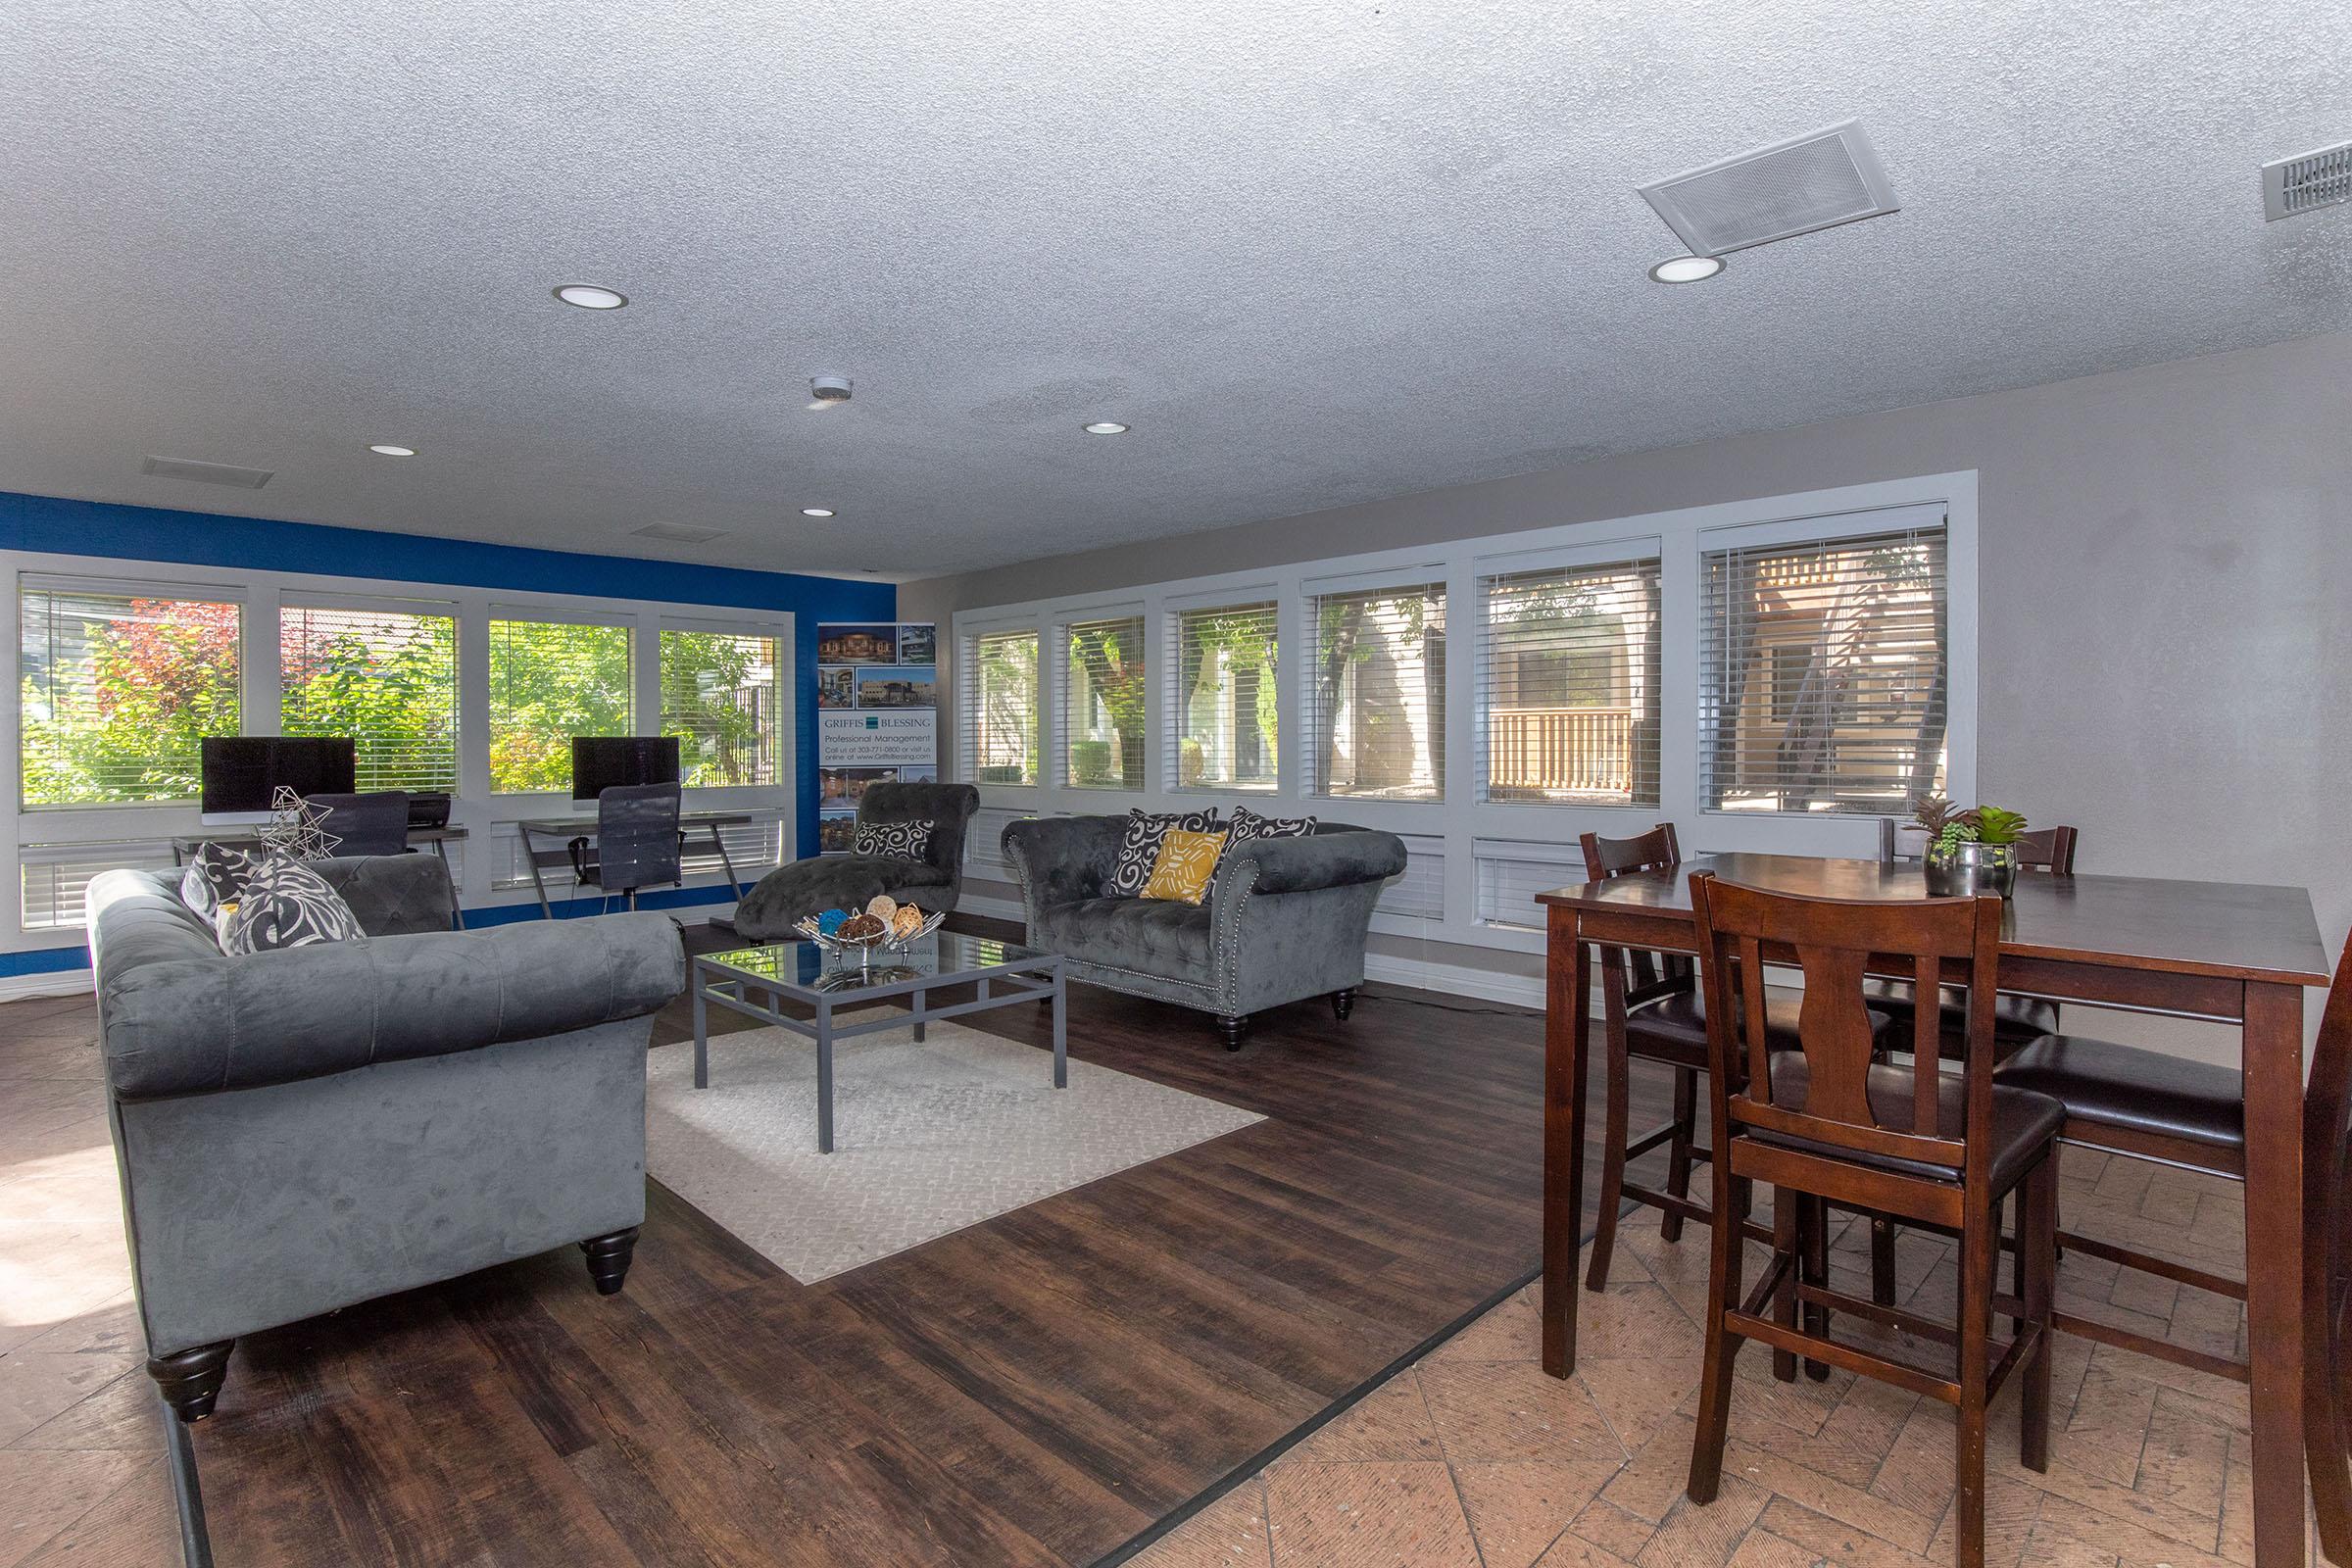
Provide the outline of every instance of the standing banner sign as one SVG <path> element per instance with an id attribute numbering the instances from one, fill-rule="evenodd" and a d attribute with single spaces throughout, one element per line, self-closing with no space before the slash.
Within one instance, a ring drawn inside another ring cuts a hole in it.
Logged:
<path id="1" fill-rule="evenodd" d="M 854 846 L 857 806 L 865 787 L 872 783 L 933 781 L 938 775 L 936 623 L 819 623 L 817 630 L 819 809 L 818 846 L 821 853 L 846 853 Z"/>

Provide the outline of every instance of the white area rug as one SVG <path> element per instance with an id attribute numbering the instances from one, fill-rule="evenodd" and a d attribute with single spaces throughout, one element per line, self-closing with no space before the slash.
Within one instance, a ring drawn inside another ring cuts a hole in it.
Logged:
<path id="1" fill-rule="evenodd" d="M 802 1283 L 813 1283 L 1061 1192 L 1248 1126 L 1262 1117 L 1217 1102 L 1071 1058 L 1066 1089 L 1051 1088 L 1051 1053 L 951 1022 L 931 1024 L 921 1045 L 903 1027 L 836 1042 L 834 1153 L 817 1153 L 814 1042 L 773 1027 L 717 1035 L 710 1043 L 710 1088 L 694 1089 L 692 1042 L 656 1048 L 649 1058 L 648 1158 L 651 1175 Z"/>

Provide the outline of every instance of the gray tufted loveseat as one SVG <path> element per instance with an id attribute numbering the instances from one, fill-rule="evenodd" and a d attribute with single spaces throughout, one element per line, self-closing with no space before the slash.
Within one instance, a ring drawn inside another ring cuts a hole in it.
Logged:
<path id="1" fill-rule="evenodd" d="M 978 789 L 965 783 L 878 783 L 867 786 L 858 803 L 858 819 L 861 825 L 927 819 L 935 825 L 925 854 L 921 858 L 852 855 L 812 857 L 780 866 L 766 874 L 741 901 L 734 914 L 734 928 L 746 941 L 772 942 L 792 940 L 796 921 L 829 909 L 861 907 L 878 894 L 931 912 L 954 912 L 959 898 L 965 831 L 978 803 Z"/>
<path id="2" fill-rule="evenodd" d="M 177 876 L 115 869 L 92 881 L 87 902 L 109 1105 L 149 1371 L 183 1422 L 211 1413 L 236 1337 L 554 1249 L 580 1244 L 599 1291 L 618 1291 L 644 1212 L 646 1060 L 654 1012 L 684 990 L 686 965 L 677 927 L 663 914 L 634 913 L 451 932 L 449 873 L 437 856 L 406 855 L 311 862 L 355 910 L 367 939 L 228 957 L 177 895 Z"/>
<path id="3" fill-rule="evenodd" d="M 1128 822 L 1125 816 L 1081 816 L 1018 820 L 1004 829 L 1002 844 L 1021 885 L 1029 945 L 1063 955 L 1067 976 L 1123 992 L 1162 1000 L 1214 1014 L 1228 1050 L 1239 1050 L 1250 1013 L 1287 1003 L 1325 994 L 1345 1020 L 1363 978 L 1369 920 L 1383 885 L 1405 868 L 1405 847 L 1393 833 L 1326 823 L 1310 836 L 1259 840 L 1235 846 L 1225 854 L 1203 905 L 1104 896 Z"/>

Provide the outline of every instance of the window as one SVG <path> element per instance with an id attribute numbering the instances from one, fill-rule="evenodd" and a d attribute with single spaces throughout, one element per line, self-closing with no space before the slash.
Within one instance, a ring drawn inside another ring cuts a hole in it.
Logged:
<path id="1" fill-rule="evenodd" d="M 780 726 L 783 710 L 781 660 L 776 640 L 766 636 L 664 628 L 660 635 L 660 680 L 662 696 L 662 734 L 680 739 L 682 782 L 688 787 L 771 786 L 779 782 Z"/>
<path id="2" fill-rule="evenodd" d="M 1309 595 L 1309 631 L 1312 639 L 1306 714 L 1308 771 L 1314 795 L 1436 801 L 1444 795 L 1446 591 L 1442 582 Z"/>
<path id="3" fill-rule="evenodd" d="M 1910 798 L 1943 785 L 1948 699 L 1947 531 L 1940 509 L 1921 512 L 1918 525 L 1856 537 L 1707 550 L 1702 557 L 1701 695 L 1703 721 L 1700 803 L 1705 809 L 1902 814 Z"/>
<path id="4" fill-rule="evenodd" d="M 231 602 L 25 586 L 21 591 L 22 804 L 27 808 L 194 800 L 200 791 L 200 740 L 206 736 L 234 736 L 240 732 L 241 607 Z"/>
<path id="5" fill-rule="evenodd" d="M 570 786 L 570 740 L 577 735 L 624 735 L 633 733 L 632 632 L 625 626 L 493 618 L 488 623 L 490 730 L 489 774 L 493 793 L 566 792 Z"/>
<path id="6" fill-rule="evenodd" d="M 1064 760 L 1067 783 L 1074 788 L 1140 790 L 1145 787 L 1145 714 L 1147 699 L 1144 616 L 1136 615 L 1069 623 L 1064 629 L 1067 668 L 1062 695 Z"/>
<path id="7" fill-rule="evenodd" d="M 1483 798 L 1491 802 L 1654 806 L 1658 803 L 1660 603 L 1660 563 L 1655 557 L 1588 565 L 1561 565 L 1482 577 L 1481 690 L 1485 706 Z"/>
<path id="8" fill-rule="evenodd" d="M 1269 602 L 1174 612 L 1175 678 L 1169 710 L 1177 787 L 1271 792 L 1277 784 L 1277 605 Z"/>
<path id="9" fill-rule="evenodd" d="M 965 727 L 962 752 L 976 783 L 1030 786 L 1038 783 L 1039 636 L 1035 630 L 1007 630 L 984 633 L 965 639 L 960 692 Z"/>
<path id="10" fill-rule="evenodd" d="M 305 608 L 287 604 L 280 615 L 281 732 L 287 736 L 352 737 L 357 745 L 357 790 L 454 791 L 457 781 L 457 687 L 455 616 L 398 609 Z"/>

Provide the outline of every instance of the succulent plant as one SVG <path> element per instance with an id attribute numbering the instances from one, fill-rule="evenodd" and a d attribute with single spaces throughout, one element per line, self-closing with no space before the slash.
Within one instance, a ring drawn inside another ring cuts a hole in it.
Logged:
<path id="1" fill-rule="evenodd" d="M 1981 807 L 1975 812 L 1977 841 L 1989 845 L 2006 845 L 2015 843 L 2027 828 L 2027 818 L 2023 813 L 1992 807 Z"/>
<path id="2" fill-rule="evenodd" d="M 1952 803 L 1940 793 L 1930 792 L 1912 798 L 1911 805 L 1914 822 L 1926 831 L 1931 839 L 1938 837 L 1952 817 Z"/>

